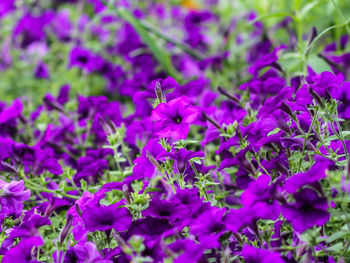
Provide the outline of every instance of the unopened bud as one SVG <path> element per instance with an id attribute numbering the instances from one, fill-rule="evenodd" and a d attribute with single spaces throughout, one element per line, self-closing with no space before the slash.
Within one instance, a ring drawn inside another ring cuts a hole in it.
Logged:
<path id="1" fill-rule="evenodd" d="M 203 118 L 210 122 L 212 124 L 218 129 L 220 130 L 221 128 L 221 126 L 213 119 L 206 114 L 207 113 L 202 112 L 202 114 Z"/>
<path id="2" fill-rule="evenodd" d="M 158 81 L 156 81 L 155 86 L 155 90 L 156 96 L 159 102 L 160 103 L 164 103 L 165 101 L 165 99 L 164 99 L 162 91 L 160 82 Z"/>
<path id="3" fill-rule="evenodd" d="M 117 129 L 115 125 L 107 115 L 106 118 L 102 118 L 100 115 L 98 119 L 99 121 L 99 122 L 108 137 L 109 136 L 114 135 L 117 131 Z"/>
<path id="4" fill-rule="evenodd" d="M 291 117 L 293 117 L 293 113 L 291 109 L 288 104 L 287 104 L 284 102 L 282 102 L 281 106 L 280 104 L 280 109 L 283 111 Z"/>
<path id="5" fill-rule="evenodd" d="M 72 225 L 73 220 L 73 216 L 70 214 L 68 214 L 66 223 L 61 233 L 60 238 L 60 243 L 61 245 L 64 241 L 69 232 Z"/>
<path id="6" fill-rule="evenodd" d="M 241 132 L 240 127 L 238 124 L 236 129 L 237 130 L 235 130 L 237 135 L 241 142 L 242 140 L 243 142 L 243 136 Z"/>
<path id="7" fill-rule="evenodd" d="M 222 94 L 235 102 L 239 105 L 240 105 L 240 100 L 235 96 L 230 94 L 224 89 L 219 86 L 218 89 L 218 91 Z"/>
<path id="8" fill-rule="evenodd" d="M 149 161 L 159 170 L 161 170 L 161 167 L 157 160 L 156 160 L 152 154 L 148 151 L 147 150 L 146 156 Z"/>
<path id="9" fill-rule="evenodd" d="M 312 30 L 310 37 L 310 38 L 307 45 L 310 46 L 310 45 L 313 41 L 317 35 L 318 33 L 317 32 L 317 28 L 315 27 L 313 27 Z"/>
<path id="10" fill-rule="evenodd" d="M 122 189 L 124 197 L 125 197 L 126 200 L 130 205 L 131 201 L 131 197 L 128 186 L 127 184 L 124 184 Z"/>
<path id="11" fill-rule="evenodd" d="M 82 211 L 78 204 L 75 204 L 75 207 L 76 211 L 81 218 L 82 216 Z"/>

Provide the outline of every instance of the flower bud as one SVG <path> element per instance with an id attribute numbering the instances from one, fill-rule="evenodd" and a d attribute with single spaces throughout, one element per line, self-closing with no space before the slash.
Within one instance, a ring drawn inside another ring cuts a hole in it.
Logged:
<path id="1" fill-rule="evenodd" d="M 60 243 L 61 245 L 64 241 L 69 232 L 72 225 L 73 220 L 73 216 L 70 214 L 68 214 L 66 223 L 61 233 L 60 238 Z"/>

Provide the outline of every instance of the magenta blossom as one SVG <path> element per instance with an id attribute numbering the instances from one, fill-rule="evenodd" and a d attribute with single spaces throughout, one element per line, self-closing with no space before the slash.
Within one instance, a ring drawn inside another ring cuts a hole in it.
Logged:
<path id="1" fill-rule="evenodd" d="M 188 133 L 190 128 L 189 124 L 193 123 L 196 120 L 199 113 L 198 109 L 194 106 L 190 104 L 190 101 L 187 97 L 184 96 L 174 99 L 167 103 L 162 103 L 157 106 L 152 112 L 152 120 L 156 121 L 156 125 L 158 125 L 159 130 L 157 134 L 161 137 L 170 137 L 176 140 L 182 139 L 186 139 Z"/>

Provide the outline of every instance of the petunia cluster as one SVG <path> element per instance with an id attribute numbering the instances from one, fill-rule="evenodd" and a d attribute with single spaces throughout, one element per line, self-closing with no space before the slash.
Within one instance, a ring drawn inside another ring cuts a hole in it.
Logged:
<path id="1" fill-rule="evenodd" d="M 249 11 L 227 22 L 220 10 L 221 1 L 205 1 L 201 6 L 194 1 L 181 1 L 180 5 L 155 2 L 134 4 L 133 1 L 63 0 L 44 3 L 33 1 L 23 4 L 6 0 L 0 3 L 0 23 L 5 25 L 11 21 L 12 27 L 1 48 L 0 71 L 4 79 L 16 85 L 11 72 L 20 69 L 30 74 L 23 81 L 25 87 L 46 87 L 43 92 L 15 95 L 15 99 L 0 104 L 0 254 L 3 262 L 52 262 L 56 263 L 95 262 L 189 262 L 348 262 L 350 258 L 349 228 L 350 158 L 348 54 L 348 34 L 335 42 L 320 38 L 328 32 L 317 35 L 316 28 L 302 35 L 299 12 L 268 28 L 255 13 Z M 313 50 L 318 43 L 321 47 L 317 59 L 322 61 L 323 68 L 316 65 Z M 281 31 L 290 35 L 289 41 L 280 41 L 272 36 Z M 303 52 L 303 38 L 310 38 Z M 251 28 L 240 32 L 242 24 Z"/>

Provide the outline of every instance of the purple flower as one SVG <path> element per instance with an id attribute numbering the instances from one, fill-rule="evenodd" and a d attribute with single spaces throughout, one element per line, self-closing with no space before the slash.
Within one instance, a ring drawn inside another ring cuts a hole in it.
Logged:
<path id="1" fill-rule="evenodd" d="M 141 155 L 134 160 L 135 165 L 133 169 L 133 174 L 140 177 L 140 178 L 149 177 L 149 178 L 153 176 L 156 169 L 155 165 L 151 162 L 147 155 L 151 155 L 156 161 L 159 158 L 166 152 L 164 148 L 158 143 L 158 139 L 150 139 L 147 144 L 143 147 Z"/>
<path id="2" fill-rule="evenodd" d="M 295 230 L 302 232 L 314 226 L 320 226 L 324 224 L 329 220 L 330 216 L 327 211 L 328 207 L 328 203 L 326 198 L 318 196 L 317 192 L 314 191 L 308 188 L 306 188 L 293 195 L 296 201 L 297 202 L 293 203 L 285 204 L 282 209 L 283 214 L 286 219 L 290 221 Z"/>
<path id="3" fill-rule="evenodd" d="M 95 231 L 105 231 L 110 229 L 114 229 L 118 232 L 127 230 L 131 224 L 132 220 L 132 216 L 128 210 L 129 209 L 120 206 L 119 208 L 120 204 L 116 204 L 107 206 L 97 206 L 94 204 L 90 204 L 85 207 L 82 214 L 82 218 L 84 222 L 87 229 L 92 232 Z"/>
<path id="4" fill-rule="evenodd" d="M 145 239 L 145 244 L 147 245 L 151 245 L 162 237 L 162 234 L 169 230 L 171 230 L 173 226 L 171 225 L 167 219 L 156 218 L 151 216 L 147 216 L 147 217 L 140 219 L 134 221 L 131 225 L 128 231 L 124 233 L 121 233 L 126 239 L 134 235 L 140 235 L 144 237 Z"/>
<path id="5" fill-rule="evenodd" d="M 16 246 L 7 251 L 2 260 L 2 263 L 11 263 L 15 262 L 22 263 L 41 263 L 35 259 L 37 254 L 32 252 L 34 247 L 43 245 L 43 240 L 39 237 L 33 237 L 31 238 L 25 239 L 23 240 Z"/>
<path id="6" fill-rule="evenodd" d="M 34 74 L 35 78 L 42 79 L 46 79 L 50 78 L 49 68 L 48 67 L 44 62 L 40 61 L 36 67 L 34 71 Z"/>
<path id="7" fill-rule="evenodd" d="M 178 254 L 178 256 L 174 259 L 173 263 L 186 263 L 201 262 L 205 262 L 203 253 L 204 251 L 204 247 L 195 243 L 194 241 L 185 239 L 181 239 L 183 240 L 178 240 L 168 245 L 170 250 Z"/>
<path id="8" fill-rule="evenodd" d="M 0 206 L 1 204 L 2 213 L 7 214 L 12 214 L 19 215 L 22 213 L 23 205 L 23 201 L 25 201 L 29 199 L 30 195 L 30 190 L 26 190 L 24 185 L 24 181 L 23 180 L 19 181 L 13 181 L 10 183 L 0 180 Z"/>
<path id="9" fill-rule="evenodd" d="M 171 200 L 175 203 L 176 206 L 180 206 L 184 207 L 188 210 L 187 214 L 182 208 L 181 211 L 183 211 L 183 215 L 184 217 L 190 214 L 192 214 L 196 212 L 203 204 L 203 202 L 199 195 L 199 193 L 197 189 L 188 189 L 184 190 L 178 190 L 175 196 L 173 196 Z"/>
<path id="10" fill-rule="evenodd" d="M 25 14 L 18 22 L 13 32 L 13 38 L 18 41 L 21 47 L 26 48 L 31 44 L 35 42 L 43 41 L 46 36 L 45 30 L 51 22 L 54 17 L 54 13 L 49 9 L 39 16 L 35 16 L 29 13 Z"/>
<path id="11" fill-rule="evenodd" d="M 17 100 L 14 100 L 11 106 L 7 108 L 2 110 L 0 114 L 0 124 L 5 123 L 9 121 L 19 117 L 22 112 L 23 108 L 23 105 L 20 99 L 15 99 Z"/>
<path id="12" fill-rule="evenodd" d="M 223 220 L 223 216 L 226 210 L 212 207 L 209 211 L 205 212 L 193 221 L 190 226 L 190 230 L 193 234 L 197 235 L 200 243 L 207 248 L 215 248 L 220 247 L 219 238 L 227 229 L 225 221 Z"/>
<path id="13" fill-rule="evenodd" d="M 176 140 L 182 139 L 186 139 L 188 133 L 190 129 L 190 123 L 193 123 L 196 119 L 199 113 L 198 109 L 194 106 L 191 105 L 189 99 L 183 96 L 166 103 L 162 103 L 157 106 L 152 112 L 152 120 L 156 121 L 159 128 L 159 130 L 157 134 L 161 137 L 170 137 Z"/>
<path id="14" fill-rule="evenodd" d="M 256 180 L 249 183 L 248 187 L 241 196 L 242 204 L 245 206 L 249 206 L 253 207 L 254 205 L 258 203 L 261 205 L 261 209 L 260 214 L 262 218 L 276 220 L 281 212 L 281 207 L 278 202 L 274 200 L 275 196 L 275 192 L 276 190 L 275 185 L 269 185 L 271 180 L 270 176 L 266 175 L 260 175 Z"/>
<path id="15" fill-rule="evenodd" d="M 239 209 L 234 209 L 230 210 L 230 212 L 226 214 L 224 220 L 227 224 L 228 229 L 235 233 L 248 226 L 254 230 L 256 230 L 256 224 L 259 219 L 268 219 L 275 218 L 276 214 L 280 214 L 280 207 L 276 206 L 272 206 L 273 209 L 277 209 L 272 211 L 266 210 L 267 206 L 261 202 L 257 202 L 249 206 L 245 206 Z"/>
<path id="16" fill-rule="evenodd" d="M 281 107 L 281 106 L 285 99 L 286 100 L 291 98 L 293 93 L 293 89 L 289 87 L 285 87 L 287 88 L 284 88 L 275 96 L 267 99 L 259 110 L 259 112 L 257 116 L 258 118 L 262 117 L 266 117 L 268 116 L 277 109 Z"/>
<path id="17" fill-rule="evenodd" d="M 45 171 L 46 170 L 56 175 L 62 174 L 63 171 L 61 166 L 58 161 L 54 156 L 54 152 L 51 148 L 47 148 L 43 149 L 39 146 L 34 146 L 32 147 L 27 147 L 27 151 L 23 157 L 23 163 L 25 167 L 25 172 L 30 172 L 35 175 L 39 175 Z"/>
<path id="18" fill-rule="evenodd" d="M 284 48 L 287 48 L 283 45 L 279 47 L 277 47 L 269 54 L 263 56 L 259 58 L 259 60 L 255 62 L 255 64 L 249 68 L 249 72 L 256 77 L 260 70 L 268 66 L 277 66 L 277 62 L 278 58 L 277 53 L 278 51 Z"/>
<path id="19" fill-rule="evenodd" d="M 126 132 L 126 139 L 125 139 L 129 144 L 137 146 L 137 142 L 142 143 L 140 144 L 145 145 L 153 136 L 154 138 L 154 133 L 156 132 L 154 123 L 152 122 L 150 117 L 145 117 L 140 120 L 133 120 L 128 126 Z"/>
<path id="20" fill-rule="evenodd" d="M 185 207 L 180 206 L 176 206 L 174 202 L 172 201 L 164 200 L 160 200 L 156 198 L 153 198 L 149 205 L 149 207 L 141 213 L 145 216 L 151 216 L 156 218 L 167 219 L 172 223 L 181 218 L 183 214 L 183 209 L 186 213 L 186 209 L 183 208 Z"/>
<path id="21" fill-rule="evenodd" d="M 82 69 L 87 73 L 91 73 L 100 69 L 100 68 L 103 64 L 103 59 L 92 53 L 90 50 L 77 46 L 72 49 L 70 55 L 69 64 L 69 68 L 76 66 Z"/>
<path id="22" fill-rule="evenodd" d="M 113 155 L 113 149 L 98 149 L 94 150 L 90 149 L 87 152 L 86 156 L 80 157 L 78 161 L 78 171 L 74 177 L 74 181 L 78 183 L 83 179 L 88 182 L 93 183 L 97 182 L 97 177 L 101 176 L 105 170 L 109 168 L 108 160 L 104 159 L 109 155 Z"/>
<path id="23" fill-rule="evenodd" d="M 112 263 L 113 261 L 111 260 L 103 259 L 95 244 L 91 242 L 86 242 L 85 244 L 80 242 L 73 247 L 72 247 L 68 250 L 66 254 L 63 262 L 66 263 L 84 262 L 85 263 Z"/>
<path id="24" fill-rule="evenodd" d="M 69 18 L 69 14 L 68 10 L 63 10 L 56 14 L 56 15 L 51 24 L 51 28 L 52 30 L 57 36 L 61 41 L 66 41 L 70 40 L 71 33 L 73 28 L 73 26 Z"/>
<path id="25" fill-rule="evenodd" d="M 80 199 L 76 201 L 75 205 L 70 208 L 67 212 L 67 218 L 70 214 L 73 218 L 72 225 L 73 225 L 72 232 L 75 239 L 76 240 L 81 240 L 85 238 L 86 240 L 87 236 L 87 232 L 88 233 L 84 225 L 84 222 L 81 217 L 82 213 L 80 212 L 86 208 L 84 207 L 86 207 L 93 202 L 94 195 L 88 192 L 84 192 Z"/>
<path id="26" fill-rule="evenodd" d="M 195 98 L 201 95 L 204 89 L 209 86 L 210 83 L 211 82 L 204 78 L 197 78 L 199 79 L 192 80 L 183 85 L 177 87 L 167 96 L 167 100 L 170 100 L 184 96 Z"/>
<path id="27" fill-rule="evenodd" d="M 13 229 L 10 233 L 10 238 L 23 238 L 40 237 L 40 234 L 38 230 L 41 227 L 45 225 L 51 225 L 51 224 L 50 220 L 46 217 L 40 216 L 42 215 L 35 214 L 30 217 L 19 226 L 13 228 Z"/>
<path id="28" fill-rule="evenodd" d="M 171 229 L 171 226 L 167 219 L 156 218 L 151 216 L 146 216 L 145 218 L 139 219 L 133 222 L 130 228 L 127 233 L 127 234 L 131 236 L 134 235 L 141 235 L 149 238 L 153 238 L 160 237 L 162 233 L 166 232 L 167 230 Z"/>
<path id="29" fill-rule="evenodd" d="M 4 0 L 0 2 L 0 18 L 6 14 L 7 13 L 13 10 L 15 10 L 15 0 Z"/>
<path id="30" fill-rule="evenodd" d="M 327 160 L 328 161 L 321 161 L 317 162 L 313 165 L 309 171 L 302 173 L 298 173 L 287 179 L 284 186 L 286 190 L 290 193 L 294 193 L 298 191 L 297 190 L 303 186 L 312 184 L 326 177 L 326 171 L 327 169 L 330 164 L 331 163 Z"/>
<path id="31" fill-rule="evenodd" d="M 266 250 L 257 248 L 249 245 L 245 245 L 242 250 L 240 255 L 244 258 L 246 263 L 267 263 L 271 262 L 276 263 L 282 263 L 286 262 L 284 261 L 279 253 Z"/>
<path id="32" fill-rule="evenodd" d="M 187 33 L 187 37 L 185 41 L 186 42 L 192 47 L 205 51 L 207 50 L 208 46 L 208 39 L 206 39 L 206 36 L 201 32 L 204 30 L 203 25 L 203 23 L 213 19 L 215 17 L 214 16 L 211 12 L 207 11 L 191 11 L 185 18 L 185 28 Z"/>

